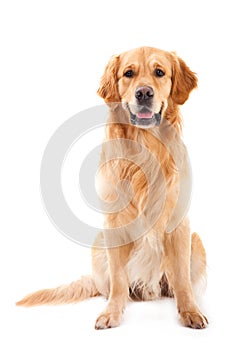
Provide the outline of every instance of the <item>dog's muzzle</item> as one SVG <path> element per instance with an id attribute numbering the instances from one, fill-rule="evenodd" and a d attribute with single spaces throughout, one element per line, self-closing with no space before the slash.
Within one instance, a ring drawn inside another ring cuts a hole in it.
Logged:
<path id="1" fill-rule="evenodd" d="M 130 110 L 130 120 L 131 124 L 142 128 L 150 128 L 155 126 L 159 126 L 162 118 L 161 115 L 162 110 L 158 113 L 154 113 L 150 111 L 143 108 L 143 110 L 135 114 L 133 114 Z"/>
<path id="2" fill-rule="evenodd" d="M 130 115 L 130 120 L 131 124 L 142 128 L 150 128 L 155 126 L 159 126 L 161 122 L 161 117 L 162 107 L 159 113 L 154 113 L 152 112 L 152 108 L 154 96 L 154 91 L 152 87 L 148 86 L 141 86 L 136 89 L 135 94 L 136 106 L 133 107 L 135 108 L 130 108 L 130 104 L 128 107 L 129 107 Z"/>

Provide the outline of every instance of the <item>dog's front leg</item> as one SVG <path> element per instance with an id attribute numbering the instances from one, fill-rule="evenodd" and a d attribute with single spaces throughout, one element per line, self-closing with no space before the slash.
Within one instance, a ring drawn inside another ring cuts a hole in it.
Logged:
<path id="1" fill-rule="evenodd" d="M 166 252 L 168 260 L 166 275 L 167 275 L 169 283 L 173 290 L 177 301 L 177 306 L 180 316 L 182 324 L 185 326 L 193 328 L 205 328 L 208 322 L 205 316 L 201 313 L 196 304 L 191 286 L 190 269 L 191 245 L 189 226 L 187 221 L 183 221 L 171 234 L 167 234 L 165 242 Z"/>
<path id="2" fill-rule="evenodd" d="M 107 251 L 109 273 L 110 275 L 110 292 L 109 297 L 108 304 L 105 310 L 99 316 L 96 321 L 95 328 L 98 329 L 105 329 L 115 327 L 119 325 L 121 321 L 123 312 L 127 302 L 129 290 L 128 281 L 127 275 L 125 270 L 125 266 L 127 259 L 129 249 L 129 245 L 115 248 L 109 248 Z"/>

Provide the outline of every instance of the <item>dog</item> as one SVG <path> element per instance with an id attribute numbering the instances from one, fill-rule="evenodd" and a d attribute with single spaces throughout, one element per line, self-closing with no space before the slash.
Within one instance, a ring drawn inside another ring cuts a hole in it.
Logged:
<path id="1" fill-rule="evenodd" d="M 201 240 L 197 233 L 191 234 L 186 209 L 188 200 L 187 195 L 190 175 L 187 152 L 181 138 L 182 128 L 182 119 L 178 107 L 186 102 L 191 91 L 197 87 L 197 78 L 183 60 L 174 53 L 148 47 L 141 47 L 112 57 L 106 67 L 97 92 L 109 107 L 109 117 L 106 127 L 106 138 L 103 144 L 101 158 L 101 168 L 98 175 L 99 195 L 106 204 L 104 230 L 98 235 L 92 250 L 92 275 L 86 276 L 66 286 L 35 292 L 22 299 L 17 305 L 30 306 L 45 304 L 70 303 L 101 295 L 108 299 L 107 307 L 96 320 L 95 329 L 105 329 L 119 326 L 128 300 L 153 300 L 160 297 L 175 297 L 181 322 L 185 326 L 198 329 L 205 328 L 208 323 L 207 319 L 198 308 L 194 295 L 195 288 L 206 278 L 206 254 Z"/>

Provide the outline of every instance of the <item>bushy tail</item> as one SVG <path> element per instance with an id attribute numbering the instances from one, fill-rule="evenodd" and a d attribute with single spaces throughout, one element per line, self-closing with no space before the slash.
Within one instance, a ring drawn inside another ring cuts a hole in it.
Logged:
<path id="1" fill-rule="evenodd" d="M 91 276 L 83 276 L 80 280 L 73 282 L 68 285 L 60 286 L 57 288 L 40 290 L 28 295 L 21 300 L 16 303 L 17 306 L 25 306 L 27 307 L 40 305 L 45 304 L 54 304 L 73 303 L 92 297 L 99 295 L 99 293 Z"/>

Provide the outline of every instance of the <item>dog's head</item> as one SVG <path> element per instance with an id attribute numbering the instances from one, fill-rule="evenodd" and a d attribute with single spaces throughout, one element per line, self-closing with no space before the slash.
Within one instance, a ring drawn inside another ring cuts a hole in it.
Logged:
<path id="1" fill-rule="evenodd" d="M 135 125 L 142 128 L 148 128 L 160 125 L 162 117 L 166 116 L 166 110 L 170 104 L 182 105 L 188 98 L 190 93 L 197 85 L 197 80 L 196 76 L 189 68 L 182 59 L 179 58 L 175 53 L 171 53 L 154 48 L 142 47 L 112 57 L 106 68 L 97 93 L 104 99 L 106 103 L 117 102 L 121 102 L 124 108 L 128 110 L 131 124 Z"/>

